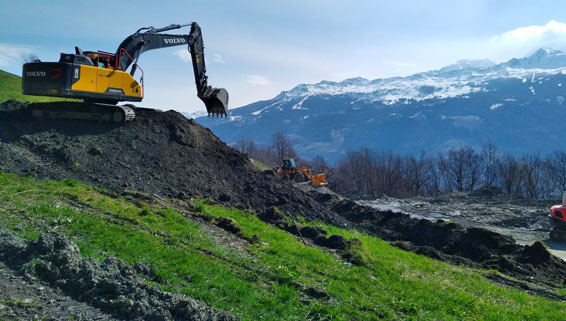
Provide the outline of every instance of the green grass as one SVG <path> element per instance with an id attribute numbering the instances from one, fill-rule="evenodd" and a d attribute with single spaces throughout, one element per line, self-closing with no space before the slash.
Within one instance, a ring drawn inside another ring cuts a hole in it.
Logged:
<path id="1" fill-rule="evenodd" d="M 141 201 L 131 196 L 113 198 L 98 190 L 72 180 L 58 181 L 41 181 L 0 173 L 0 221 L 26 239 L 36 239 L 42 231 L 49 230 L 64 234 L 77 243 L 83 256 L 101 260 L 112 254 L 131 264 L 142 262 L 151 267 L 156 276 L 145 282 L 167 291 L 185 293 L 210 305 L 233 313 L 245 320 L 374 320 L 378 319 L 435 320 L 561 320 L 566 314 L 566 304 L 530 295 L 514 289 L 501 287 L 487 280 L 476 270 L 450 265 L 398 249 L 375 237 L 314 222 L 306 223 L 323 227 L 331 234 L 339 234 L 348 239 L 356 238 L 361 241 L 355 249 L 363 259 L 364 264 L 358 266 L 347 263 L 337 254 L 317 247 L 305 246 L 296 237 L 262 222 L 253 214 L 238 210 L 230 210 L 203 200 L 182 201 L 166 200 Z M 221 217 L 231 218 L 242 230 L 236 237 L 219 229 L 211 224 Z M 255 235 L 259 242 L 249 242 Z"/>
<path id="2" fill-rule="evenodd" d="M 253 159 L 252 162 L 255 167 L 261 171 L 269 170 L 273 169 L 270 166 L 258 160 Z"/>
<path id="3" fill-rule="evenodd" d="M 43 102 L 64 101 L 68 99 L 53 97 L 34 96 L 26 95 L 22 94 L 21 83 L 21 77 L 4 71 L 0 70 L 0 103 L 12 99 L 17 100 L 23 102 Z"/>

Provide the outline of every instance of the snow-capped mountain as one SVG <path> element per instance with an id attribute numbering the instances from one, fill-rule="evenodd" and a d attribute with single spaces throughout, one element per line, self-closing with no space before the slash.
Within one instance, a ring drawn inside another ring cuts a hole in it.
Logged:
<path id="1" fill-rule="evenodd" d="M 199 117 L 208 116 L 208 114 L 207 112 L 203 110 L 198 110 L 200 111 L 192 112 L 181 112 L 182 115 L 189 119 L 195 119 Z"/>
<path id="2" fill-rule="evenodd" d="M 301 157 L 310 158 L 318 154 L 331 161 L 338 159 L 346 149 L 364 146 L 391 150 L 395 152 L 417 154 L 423 151 L 436 152 L 469 145 L 477 147 L 489 139 L 502 150 L 517 153 L 537 151 L 545 152 L 566 148 L 566 140 L 561 132 L 560 122 L 566 115 L 566 53 L 554 50 L 541 49 L 527 57 L 496 64 L 488 60 L 462 60 L 438 70 L 420 73 L 405 77 L 369 80 L 362 78 L 347 79 L 341 82 L 322 81 L 316 84 L 302 84 L 271 99 L 231 110 L 227 122 L 205 118 L 196 119 L 230 145 L 241 137 L 252 138 L 259 144 L 268 144 L 273 131 L 280 130 L 289 135 Z"/>

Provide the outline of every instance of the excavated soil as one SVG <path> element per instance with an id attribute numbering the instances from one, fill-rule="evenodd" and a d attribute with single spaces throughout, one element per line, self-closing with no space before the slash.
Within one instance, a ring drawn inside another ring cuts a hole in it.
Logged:
<path id="1" fill-rule="evenodd" d="M 419 197 L 403 199 L 398 199 L 384 196 L 370 201 L 358 201 L 359 204 L 368 206 L 383 210 L 406 213 L 415 218 L 422 218 L 434 221 L 440 220 L 457 222 L 465 227 L 481 227 L 505 235 L 513 237 L 519 244 L 530 245 L 537 241 L 543 241 L 554 255 L 566 260 L 566 243 L 555 241 L 549 239 L 549 232 L 552 228 L 548 216 L 550 207 L 561 202 L 559 201 L 534 201 L 522 197 L 506 196 L 499 188 L 483 188 L 472 193 L 453 193 L 435 197 Z"/>
<path id="2" fill-rule="evenodd" d="M 321 189 L 298 188 L 289 182 L 257 170 L 247 158 L 222 142 L 207 129 L 173 111 L 163 112 L 150 109 L 136 108 L 136 121 L 120 125 L 116 124 L 63 120 L 39 120 L 31 118 L 27 109 L 0 113 L 0 171 L 57 179 L 71 178 L 112 191 L 136 190 L 160 196 L 184 199 L 191 197 L 208 197 L 225 205 L 251 210 L 260 216 L 269 214 L 276 208 L 288 213 L 346 228 L 355 228 L 380 237 L 404 249 L 452 263 L 498 270 L 523 282 L 540 284 L 552 288 L 566 286 L 566 263 L 549 254 L 538 242 L 525 245 L 517 244 L 513 238 L 487 229 L 457 223 L 416 218 L 406 214 L 364 206 Z M 229 226 L 229 222 L 219 223 Z"/>
<path id="3" fill-rule="evenodd" d="M 135 190 L 160 196 L 179 198 L 200 197 L 211 198 L 222 203 L 260 211 L 271 206 L 309 216 L 315 216 L 321 220 L 343 225 L 348 223 L 339 216 L 329 214 L 318 205 L 315 192 L 305 193 L 293 187 L 292 183 L 260 171 L 242 154 L 226 145 L 207 129 L 173 111 L 163 112 L 151 109 L 136 108 L 136 121 L 121 124 L 68 120 L 51 120 L 33 119 L 28 111 L 36 105 L 32 103 L 29 109 L 0 113 L 0 170 L 14 173 L 32 175 L 42 178 L 62 179 L 71 177 L 88 184 L 105 188 L 111 191 Z M 4 109 L 14 109 L 17 102 L 9 101 Z"/>
<path id="4" fill-rule="evenodd" d="M 142 265 L 131 267 L 111 256 L 101 263 L 88 259 L 81 258 L 78 247 L 67 239 L 54 233 L 44 233 L 38 240 L 26 243 L 14 235 L 8 230 L 0 225 L 0 271 L 0 275 L 6 276 L 0 287 L 10 291 L 1 293 L 0 297 L 8 296 L 1 306 L 0 315 L 21 320 L 28 319 L 62 320 L 68 318 L 74 320 L 188 320 L 233 321 L 235 317 L 224 312 L 212 309 L 203 303 L 179 294 L 171 294 L 160 291 L 146 284 L 137 274 L 149 274 L 149 268 Z M 37 279 L 41 280 L 45 285 L 41 284 Z"/>

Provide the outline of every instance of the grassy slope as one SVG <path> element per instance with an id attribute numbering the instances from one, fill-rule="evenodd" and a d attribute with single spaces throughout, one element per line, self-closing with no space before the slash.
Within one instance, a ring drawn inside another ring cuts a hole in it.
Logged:
<path id="1" fill-rule="evenodd" d="M 21 77 L 12 74 L 4 71 L 0 70 L 0 103 L 1 103 L 7 100 L 13 99 L 24 102 L 48 102 L 65 100 L 67 99 L 53 97 L 31 96 L 22 94 L 21 85 Z"/>
<path id="2" fill-rule="evenodd" d="M 360 251 L 367 263 L 363 266 L 353 266 L 342 261 L 338 256 L 318 248 L 305 246 L 293 236 L 264 223 L 251 214 L 238 210 L 229 210 L 197 200 L 188 202 L 161 200 L 143 202 L 129 196 L 114 198 L 75 181 L 40 181 L 0 173 L 0 221 L 27 239 L 37 238 L 41 231 L 50 230 L 65 234 L 78 244 L 83 256 L 100 259 L 113 254 L 129 263 L 144 262 L 155 271 L 157 277 L 147 282 L 169 291 L 178 291 L 204 301 L 209 305 L 235 313 L 244 320 L 371 320 L 380 318 L 391 319 L 493 320 L 562 319 L 566 313 L 566 305 L 512 289 L 504 288 L 486 280 L 478 271 L 450 265 L 400 250 L 379 239 L 355 232 L 318 224 L 333 233 L 362 240 Z M 213 222 L 216 217 L 229 217 L 243 229 L 239 238 L 230 237 L 209 224 L 197 223 L 195 216 Z M 246 241 L 254 235 L 260 236 L 261 242 L 252 244 Z M 307 292 L 323 294 L 314 299 Z"/>

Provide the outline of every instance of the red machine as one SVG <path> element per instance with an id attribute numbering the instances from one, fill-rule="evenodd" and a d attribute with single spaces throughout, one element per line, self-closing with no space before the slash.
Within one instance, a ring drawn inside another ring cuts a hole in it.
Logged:
<path id="1" fill-rule="evenodd" d="M 557 241 L 566 242 L 566 191 L 563 195 L 562 205 L 556 205 L 551 207 L 549 217 L 550 221 L 553 226 L 553 228 L 550 233 L 550 239 Z"/>

